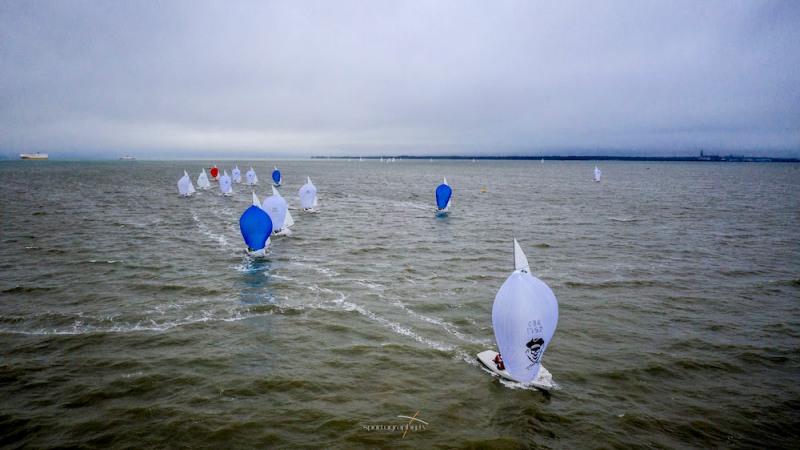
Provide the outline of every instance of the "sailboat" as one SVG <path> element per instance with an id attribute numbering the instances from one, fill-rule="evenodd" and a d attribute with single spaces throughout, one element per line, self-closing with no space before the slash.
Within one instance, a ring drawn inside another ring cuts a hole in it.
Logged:
<path id="1" fill-rule="evenodd" d="M 601 177 L 602 173 L 600 169 L 596 166 L 595 165 L 594 172 L 594 181 L 596 182 L 600 182 Z"/>
<path id="2" fill-rule="evenodd" d="M 197 186 L 201 189 L 205 190 L 209 188 L 210 186 L 210 182 L 206 174 L 205 169 L 202 169 L 202 170 L 197 179 Z"/>
<path id="3" fill-rule="evenodd" d="M 231 178 L 225 170 L 223 174 L 219 180 L 219 184 L 220 190 L 224 196 L 230 196 L 233 194 Z"/>
<path id="4" fill-rule="evenodd" d="M 209 172 L 211 176 L 211 179 L 217 181 L 219 180 L 219 174 L 220 176 L 219 170 L 215 164 L 214 166 L 210 168 Z"/>
<path id="5" fill-rule="evenodd" d="M 295 223 L 289 211 L 287 202 L 273 186 L 272 189 L 272 196 L 267 197 L 262 204 L 262 209 L 270 216 L 273 226 L 272 235 L 291 236 L 290 226 Z"/>
<path id="6" fill-rule="evenodd" d="M 179 195 L 184 197 L 188 197 L 195 193 L 196 191 L 187 172 L 184 170 L 184 175 L 178 180 L 177 184 Z"/>
<path id="7" fill-rule="evenodd" d="M 268 214 L 262 209 L 257 196 L 253 192 L 253 203 L 241 216 L 239 222 L 242 235 L 247 247 L 246 251 L 250 256 L 259 257 L 264 257 L 269 244 L 269 237 L 272 231 L 272 223 Z"/>
<path id="8" fill-rule="evenodd" d="M 307 183 L 300 188 L 298 192 L 299 198 L 300 196 L 301 205 L 304 211 L 314 213 L 319 211 L 316 208 L 318 204 L 317 199 L 317 190 L 309 176 L 307 179 Z"/>
<path id="9" fill-rule="evenodd" d="M 247 185 L 253 186 L 258 184 L 258 178 L 252 166 L 249 169 L 246 174 Z"/>
<path id="10" fill-rule="evenodd" d="M 451 203 L 452 189 L 448 184 L 446 178 L 444 178 L 443 183 L 438 186 L 435 191 L 436 200 L 437 206 L 437 215 L 446 215 L 449 211 L 449 207 Z"/>
<path id="11" fill-rule="evenodd" d="M 477 354 L 478 359 L 487 369 L 503 378 L 545 390 L 553 389 L 552 375 L 541 364 L 543 355 L 556 329 L 558 318 L 558 302 L 552 290 L 542 281 L 531 275 L 527 258 L 514 238 L 514 260 L 515 270 L 502 285 L 495 298 L 492 311 L 492 321 L 496 340 L 500 354 L 490 349 Z"/>
<path id="12" fill-rule="evenodd" d="M 232 181 L 236 183 L 241 183 L 242 179 L 240 170 L 237 164 L 232 171 L 231 175 L 232 177 Z"/>
<path id="13" fill-rule="evenodd" d="M 273 181 L 273 185 L 278 188 L 281 184 L 281 173 L 279 169 L 275 166 L 273 171 L 271 175 Z"/>
<path id="14" fill-rule="evenodd" d="M 541 159 L 541 164 L 544 164 L 544 158 Z"/>

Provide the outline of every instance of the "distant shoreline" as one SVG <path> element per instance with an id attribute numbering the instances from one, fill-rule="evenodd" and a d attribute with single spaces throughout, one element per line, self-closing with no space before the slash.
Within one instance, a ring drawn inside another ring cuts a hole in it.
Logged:
<path id="1" fill-rule="evenodd" d="M 356 160 L 360 159 L 371 160 L 394 158 L 398 159 L 417 160 L 431 159 L 436 160 L 531 160 L 580 161 L 634 161 L 657 162 L 767 162 L 800 163 L 800 159 L 796 158 L 763 157 L 741 156 L 732 155 L 724 156 L 683 156 L 667 157 L 645 156 L 614 156 L 610 155 L 598 156 L 472 156 L 437 156 L 391 155 L 381 156 L 312 156 L 311 159 L 351 159 Z"/>

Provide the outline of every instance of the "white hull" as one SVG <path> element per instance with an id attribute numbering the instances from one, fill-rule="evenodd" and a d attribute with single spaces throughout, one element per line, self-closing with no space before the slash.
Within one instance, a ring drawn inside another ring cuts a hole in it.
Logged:
<path id="1" fill-rule="evenodd" d="M 255 251 L 247 250 L 246 248 L 245 253 L 249 256 L 255 258 L 262 258 L 266 257 L 266 249 L 263 249 Z"/>
<path id="2" fill-rule="evenodd" d="M 309 213 L 317 213 L 320 211 L 317 209 L 313 208 L 309 208 L 307 209 L 303 209 L 304 212 Z"/>
<path id="3" fill-rule="evenodd" d="M 274 236 L 291 236 L 292 234 L 291 230 L 289 228 L 285 228 L 271 234 Z"/>
<path id="4" fill-rule="evenodd" d="M 485 350 L 477 355 L 477 359 L 482 365 L 493 373 L 500 377 L 510 381 L 517 382 L 506 370 L 499 370 L 494 362 L 494 358 L 498 355 L 498 352 L 491 350 Z M 552 390 L 555 386 L 552 381 L 552 376 L 548 370 L 543 366 L 541 365 L 537 378 L 526 385 L 545 391 Z"/>

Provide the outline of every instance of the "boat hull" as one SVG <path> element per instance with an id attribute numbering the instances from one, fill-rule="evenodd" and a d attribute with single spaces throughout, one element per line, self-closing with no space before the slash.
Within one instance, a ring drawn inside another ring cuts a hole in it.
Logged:
<path id="1" fill-rule="evenodd" d="M 494 374 L 509 381 L 518 382 L 505 370 L 499 370 L 494 362 L 494 358 L 498 355 L 498 352 L 491 350 L 486 350 L 477 354 L 477 359 L 483 366 Z M 526 385 L 540 390 L 547 391 L 551 390 L 555 387 L 552 382 L 552 375 L 541 365 L 537 378 Z"/>

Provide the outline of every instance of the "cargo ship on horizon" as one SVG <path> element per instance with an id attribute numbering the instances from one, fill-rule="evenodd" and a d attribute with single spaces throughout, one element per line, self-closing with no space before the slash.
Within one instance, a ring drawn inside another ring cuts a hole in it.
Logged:
<path id="1" fill-rule="evenodd" d="M 20 159 L 25 160 L 45 160 L 49 159 L 49 157 L 47 153 L 43 153 L 38 152 L 34 153 L 21 153 L 20 155 Z"/>

